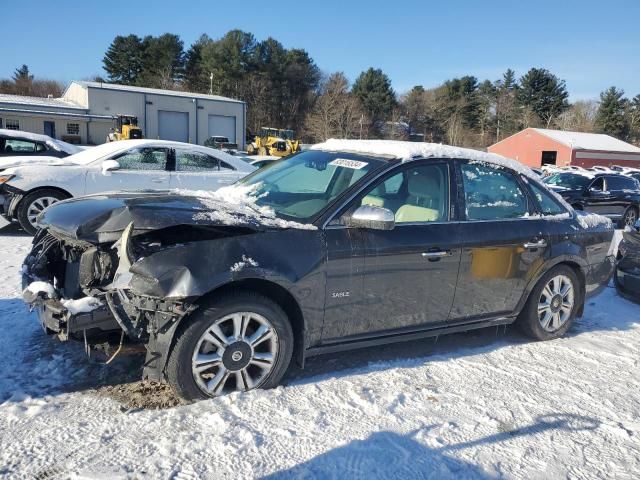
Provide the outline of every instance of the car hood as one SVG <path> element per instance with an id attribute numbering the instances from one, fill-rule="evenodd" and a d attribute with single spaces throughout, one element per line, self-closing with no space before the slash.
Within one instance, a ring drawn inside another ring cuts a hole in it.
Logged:
<path id="1" fill-rule="evenodd" d="M 244 227 L 257 231 L 272 228 L 316 228 L 279 219 L 265 211 L 249 207 L 245 204 L 236 204 L 211 198 L 181 194 L 174 192 L 155 192 L 110 193 L 71 199 L 57 203 L 46 209 L 38 218 L 38 226 L 63 237 L 93 243 L 103 243 L 117 240 L 129 224 L 133 223 L 133 227 L 135 231 L 154 230 L 181 225 Z"/>
<path id="2" fill-rule="evenodd" d="M 53 165 L 73 165 L 73 163 L 61 158 L 49 156 L 22 156 L 20 157 L 5 157 L 0 160 L 0 171 L 10 168 L 16 167 L 46 165 L 50 166 Z"/>

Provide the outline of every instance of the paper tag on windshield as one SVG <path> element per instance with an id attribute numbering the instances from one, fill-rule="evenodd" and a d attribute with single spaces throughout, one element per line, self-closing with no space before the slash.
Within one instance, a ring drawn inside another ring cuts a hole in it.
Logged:
<path id="1" fill-rule="evenodd" d="M 339 158 L 337 158 L 330 162 L 329 161 L 329 165 L 340 167 L 342 167 L 359 170 L 369 164 L 366 162 L 359 161 Z"/>

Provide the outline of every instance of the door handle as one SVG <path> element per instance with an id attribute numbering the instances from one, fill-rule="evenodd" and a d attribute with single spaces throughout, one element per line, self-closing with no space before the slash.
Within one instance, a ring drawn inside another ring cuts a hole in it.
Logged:
<path id="1" fill-rule="evenodd" d="M 523 244 L 524 248 L 529 249 L 540 248 L 548 246 L 546 240 L 542 239 L 535 242 L 527 242 Z"/>
<path id="2" fill-rule="evenodd" d="M 235 180 L 231 179 L 220 179 L 219 178 L 218 183 L 223 184 L 229 184 L 234 183 Z"/>
<path id="3" fill-rule="evenodd" d="M 440 258 L 445 257 L 450 255 L 452 253 L 449 251 L 441 250 L 439 251 L 427 252 L 423 252 L 422 251 L 421 256 L 425 258 Z"/>
<path id="4" fill-rule="evenodd" d="M 152 183 L 165 183 L 167 179 L 165 178 L 156 178 L 151 180 Z"/>

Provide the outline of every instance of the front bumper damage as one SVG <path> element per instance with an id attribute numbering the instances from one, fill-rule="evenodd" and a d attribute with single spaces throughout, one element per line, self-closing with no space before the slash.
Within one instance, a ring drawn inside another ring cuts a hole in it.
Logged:
<path id="1" fill-rule="evenodd" d="M 181 301 L 162 300 L 132 294 L 128 287 L 128 263 L 119 267 L 119 245 L 96 245 L 72 239 L 63 238 L 42 230 L 34 238 L 32 250 L 25 260 L 22 271 L 23 300 L 36 312 L 40 322 L 47 333 L 54 334 L 63 342 L 70 339 L 84 341 L 87 347 L 121 343 L 126 336 L 127 343 L 144 345 L 147 355 L 142 378 L 161 380 L 172 338 L 179 321 L 197 307 Z M 80 311 L 76 308 L 68 308 L 68 304 L 77 304 L 88 298 L 95 299 L 95 304 L 89 311 Z"/>
<path id="2" fill-rule="evenodd" d="M 9 221 L 16 219 L 18 205 L 25 195 L 23 191 L 21 190 L 6 184 L 0 184 L 0 214 Z"/>

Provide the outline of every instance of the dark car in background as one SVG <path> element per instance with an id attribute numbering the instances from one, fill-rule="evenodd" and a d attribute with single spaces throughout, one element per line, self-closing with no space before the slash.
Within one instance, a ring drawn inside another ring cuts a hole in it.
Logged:
<path id="1" fill-rule="evenodd" d="M 560 338 L 582 314 L 586 297 L 607 282 L 613 270 L 613 257 L 608 254 L 613 232 L 609 219 L 577 212 L 546 188 L 531 170 L 501 156 L 425 143 L 344 140 L 321 144 L 253 173 L 235 185 L 207 194 L 118 194 L 93 196 L 58 202 L 44 211 L 39 220 L 40 228 L 23 268 L 24 300 L 34 306 L 48 332 L 90 344 L 118 340 L 143 344 L 147 352 L 143 377 L 168 381 L 183 398 L 197 399 L 240 390 L 273 387 L 279 383 L 293 358 L 302 365 L 309 356 L 514 323 L 535 340 Z"/>
<path id="2" fill-rule="evenodd" d="M 634 225 L 638 218 L 640 203 L 640 181 L 630 176 L 605 172 L 572 172 L 555 173 L 544 178 L 544 182 L 553 190 L 562 196 L 574 209 L 603 215 L 613 220 L 621 227 L 628 225 Z"/>
<path id="3" fill-rule="evenodd" d="M 59 158 L 63 158 L 81 151 L 82 149 L 77 146 L 58 140 L 52 138 L 46 135 L 35 134 L 18 130 L 0 129 L 0 158 L 4 157 L 25 156 L 46 156 Z"/>
<path id="4" fill-rule="evenodd" d="M 619 292 L 633 300 L 640 303 L 640 220 L 632 227 L 627 227 L 622 233 L 622 238 L 618 247 L 618 256 L 616 266 L 615 283 Z"/>

